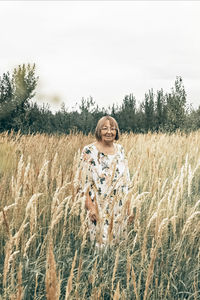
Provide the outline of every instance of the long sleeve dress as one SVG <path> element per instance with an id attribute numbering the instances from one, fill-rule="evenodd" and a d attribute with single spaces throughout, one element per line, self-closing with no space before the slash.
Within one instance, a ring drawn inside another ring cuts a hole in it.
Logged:
<path id="1" fill-rule="evenodd" d="M 98 215 L 97 222 L 92 222 L 89 218 L 88 221 L 89 231 L 91 240 L 96 240 L 96 245 L 101 245 L 112 244 L 119 240 L 121 235 L 125 236 L 127 225 L 127 218 L 126 197 L 128 193 L 128 188 L 130 181 L 129 171 L 123 148 L 120 144 L 114 144 L 115 150 L 115 154 L 111 155 L 106 155 L 98 150 L 93 142 L 92 144 L 85 146 L 82 151 L 78 169 L 78 175 L 79 187 L 86 197 L 90 197 L 97 207 Z"/>

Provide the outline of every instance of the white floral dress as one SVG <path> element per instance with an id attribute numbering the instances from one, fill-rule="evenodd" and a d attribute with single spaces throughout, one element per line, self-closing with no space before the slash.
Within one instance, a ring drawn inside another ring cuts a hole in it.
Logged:
<path id="1" fill-rule="evenodd" d="M 115 154 L 111 155 L 106 155 L 103 153 L 98 151 L 94 143 L 93 143 L 84 147 L 81 156 L 78 168 L 79 183 L 79 187 L 84 194 L 90 196 L 92 201 L 96 203 L 98 211 L 98 218 L 97 222 L 92 222 L 89 218 L 88 222 L 90 235 L 91 240 L 96 240 L 97 245 L 112 243 L 119 240 L 120 236 L 126 234 L 127 223 L 126 198 L 130 181 L 129 171 L 123 148 L 120 144 L 114 144 L 115 150 Z"/>

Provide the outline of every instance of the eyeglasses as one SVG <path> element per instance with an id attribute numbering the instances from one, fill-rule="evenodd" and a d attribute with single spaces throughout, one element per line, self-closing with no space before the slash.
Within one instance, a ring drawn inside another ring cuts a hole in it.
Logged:
<path id="1" fill-rule="evenodd" d="M 112 132 L 116 131 L 116 128 L 114 127 L 102 127 L 101 130 L 104 131 L 109 131 L 110 130 Z"/>

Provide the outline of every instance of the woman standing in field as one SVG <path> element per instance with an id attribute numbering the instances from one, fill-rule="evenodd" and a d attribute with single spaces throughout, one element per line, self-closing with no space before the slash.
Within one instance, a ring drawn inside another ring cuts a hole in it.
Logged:
<path id="1" fill-rule="evenodd" d="M 96 240 L 96 245 L 99 246 L 109 244 L 118 241 L 121 235 L 126 233 L 127 219 L 126 195 L 128 194 L 128 187 L 130 180 L 129 171 L 122 146 L 114 142 L 119 139 L 120 134 L 118 125 L 115 119 L 110 116 L 105 116 L 98 121 L 95 133 L 96 141 L 93 143 L 84 147 L 81 155 L 76 179 L 79 183 L 79 187 L 85 196 L 85 206 L 89 214 L 89 230 L 91 240 Z"/>

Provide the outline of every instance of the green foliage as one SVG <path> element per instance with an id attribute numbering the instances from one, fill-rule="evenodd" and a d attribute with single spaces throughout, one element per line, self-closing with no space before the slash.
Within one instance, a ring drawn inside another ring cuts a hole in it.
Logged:
<path id="1" fill-rule="evenodd" d="M 186 93 L 184 87 L 182 83 L 182 79 L 181 77 L 177 77 L 175 83 L 175 88 L 172 88 L 172 92 L 165 98 L 167 98 L 167 102 L 166 106 L 167 110 L 167 130 L 171 132 L 173 132 L 177 130 L 178 129 L 183 129 L 184 124 L 186 117 Z"/>
<path id="2" fill-rule="evenodd" d="M 145 94 L 144 110 L 145 122 L 145 130 L 146 132 L 151 131 L 155 130 L 154 129 L 155 118 L 154 117 L 154 96 L 153 89 L 151 89 L 148 94 Z"/>
<path id="3" fill-rule="evenodd" d="M 166 102 L 165 97 L 162 89 L 159 91 L 157 91 L 157 96 L 155 104 L 155 128 L 157 132 L 162 130 L 164 128 L 166 121 L 167 123 L 167 119 Z"/>
<path id="4" fill-rule="evenodd" d="M 190 112 L 187 116 L 184 124 L 184 129 L 186 132 L 195 131 L 199 129 L 200 127 L 200 106 L 196 109 L 198 110 L 194 110 L 193 107 Z"/>
<path id="5" fill-rule="evenodd" d="M 125 96 L 120 107 L 114 104 L 110 107 L 106 108 L 100 108 L 91 97 L 87 99 L 82 98 L 81 102 L 78 106 L 78 109 L 75 108 L 69 112 L 63 103 L 60 110 L 53 114 L 48 105 L 40 107 L 35 103 L 29 102 L 33 98 L 38 79 L 35 75 L 35 65 L 31 66 L 29 64 L 20 66 L 14 70 L 13 74 L 4 73 L 0 81 L 0 132 L 8 130 L 20 131 L 23 133 L 48 133 L 67 134 L 73 131 L 80 131 L 86 134 L 95 130 L 97 120 L 103 116 L 109 114 L 116 119 L 122 132 L 129 132 L 142 133 L 158 131 L 173 133 L 178 130 L 189 132 L 200 128 L 200 108 L 196 110 L 192 109 L 188 113 L 186 98 L 186 93 L 181 76 L 176 78 L 174 86 L 169 93 L 164 93 L 162 89 L 156 93 L 151 89 L 145 94 L 143 102 L 137 107 L 135 97 L 131 94 Z"/>
<path id="6" fill-rule="evenodd" d="M 3 74 L 2 78 L 0 78 L 0 131 L 13 129 L 16 131 L 25 129 L 27 125 L 27 112 L 30 106 L 29 101 L 35 96 L 34 91 L 36 87 L 38 79 L 35 76 L 35 65 L 31 66 L 29 63 L 27 66 L 24 63 L 21 67 L 19 64 L 18 68 L 15 68 L 12 77 L 9 73 Z"/>
<path id="7" fill-rule="evenodd" d="M 131 95 L 126 95 L 123 101 L 122 105 L 118 111 L 118 113 L 117 114 L 113 114 L 113 117 L 115 117 L 119 123 L 122 130 L 122 131 L 131 132 L 131 131 L 135 132 L 136 130 L 136 100 L 132 93 Z"/>

